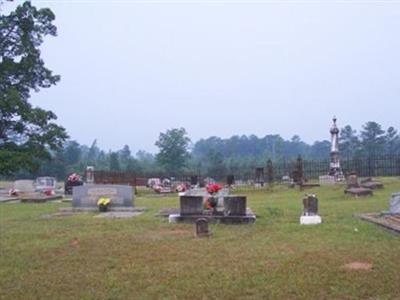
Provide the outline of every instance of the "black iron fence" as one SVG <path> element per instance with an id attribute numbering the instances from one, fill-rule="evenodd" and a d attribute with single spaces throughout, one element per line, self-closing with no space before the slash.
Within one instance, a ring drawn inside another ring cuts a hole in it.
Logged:
<path id="1" fill-rule="evenodd" d="M 355 171 L 360 176 L 364 177 L 381 176 L 400 176 L 400 155 L 384 155 L 386 156 L 361 158 L 353 159 L 342 159 L 340 163 L 344 174 Z M 327 175 L 329 170 L 330 160 L 303 160 L 303 170 L 305 178 L 311 179 L 315 179 L 322 175 Z M 291 176 L 293 172 L 296 160 L 284 161 L 273 163 L 274 177 L 277 181 L 284 176 Z M 246 176 L 242 178 L 248 181 L 251 177 Z M 241 178 L 240 174 L 236 177 Z M 254 172 L 253 178 L 255 175 L 255 167 Z"/>
<path id="2" fill-rule="evenodd" d="M 355 172 L 361 177 L 394 176 L 400 176 L 400 155 L 387 155 L 376 157 L 362 157 L 355 159 L 342 158 L 340 162 L 344 175 L 350 172 Z M 266 166 L 249 166 L 233 171 L 225 170 L 221 170 L 218 175 L 205 173 L 193 173 L 182 176 L 177 176 L 173 179 L 177 181 L 191 182 L 193 177 L 196 176 L 199 182 L 205 179 L 214 179 L 219 182 L 227 182 L 228 177 L 233 175 L 235 181 L 250 182 L 255 183 L 260 182 L 260 177 L 267 183 L 268 177 Z M 303 160 L 303 174 L 305 179 L 316 179 L 320 176 L 328 174 L 330 162 L 329 160 Z M 296 162 L 296 159 L 290 159 L 272 163 L 274 181 L 281 181 L 284 176 L 292 177 Z M 155 174 L 152 176 L 147 176 L 139 180 L 143 185 L 147 177 L 169 178 L 168 174 Z"/>
<path id="3" fill-rule="evenodd" d="M 385 156 L 365 157 L 361 157 L 354 159 L 346 158 L 342 158 L 340 162 L 342 170 L 345 175 L 350 172 L 356 172 L 360 177 L 387 176 L 400 176 L 400 155 L 383 155 Z M 210 174 L 206 173 L 202 174 L 198 174 L 199 178 L 203 178 L 210 177 L 222 182 L 226 182 L 228 175 L 233 175 L 236 180 L 257 182 L 259 178 L 264 178 L 267 182 L 267 167 L 257 166 L 252 166 L 233 171 L 225 171 L 220 173 L 220 176 L 215 176 L 215 174 Z M 303 160 L 303 174 L 306 179 L 316 179 L 320 176 L 328 174 L 330 167 L 330 160 Z M 274 181 L 280 181 L 285 176 L 292 177 L 296 162 L 296 159 L 289 159 L 272 163 Z M 264 172 L 260 175 L 260 172 L 263 168 Z"/>

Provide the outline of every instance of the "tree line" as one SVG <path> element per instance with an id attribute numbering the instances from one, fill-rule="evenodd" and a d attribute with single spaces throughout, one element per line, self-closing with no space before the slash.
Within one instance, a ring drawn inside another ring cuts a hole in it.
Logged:
<path id="1" fill-rule="evenodd" d="M 50 175 L 61 179 L 74 172 L 83 174 L 87 166 L 94 166 L 96 170 L 124 171 L 133 173 L 139 177 L 162 176 L 180 176 L 194 174 L 222 178 L 228 174 L 248 173 L 252 175 L 255 167 L 264 167 L 269 159 L 275 164 L 286 160 L 293 161 L 300 155 L 307 160 L 329 160 L 330 148 L 330 140 L 317 141 L 310 145 L 301 140 L 299 136 L 295 136 L 289 140 L 285 140 L 279 135 L 267 135 L 263 137 L 253 135 L 234 136 L 224 139 L 215 136 L 200 140 L 192 144 L 185 129 L 179 128 L 160 133 L 159 139 L 155 143 L 159 149 L 157 154 L 150 153 L 143 150 L 133 153 L 128 145 L 124 145 L 119 151 L 105 151 L 99 148 L 95 139 L 90 146 L 80 144 L 72 140 L 66 141 L 60 149 L 51 153 L 52 160 L 44 160 L 36 171 L 30 172 L 23 170 L 17 173 L 18 177 L 32 177 L 42 175 Z M 339 139 L 340 155 L 342 159 L 359 159 L 384 155 L 400 155 L 400 136 L 397 130 L 391 126 L 385 131 L 380 124 L 370 121 L 364 125 L 359 133 L 349 125 L 341 129 Z"/>

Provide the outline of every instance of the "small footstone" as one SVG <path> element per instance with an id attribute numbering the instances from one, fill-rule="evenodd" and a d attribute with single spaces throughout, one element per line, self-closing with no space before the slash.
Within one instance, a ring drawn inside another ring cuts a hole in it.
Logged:
<path id="1" fill-rule="evenodd" d="M 205 218 L 200 218 L 198 219 L 197 219 L 195 224 L 196 228 L 196 236 L 199 237 L 208 237 L 210 234 L 208 228 L 208 220 Z"/>

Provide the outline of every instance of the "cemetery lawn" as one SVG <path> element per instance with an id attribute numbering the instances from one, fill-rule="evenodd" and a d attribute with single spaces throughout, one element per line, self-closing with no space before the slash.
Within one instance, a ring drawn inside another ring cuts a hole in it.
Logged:
<path id="1" fill-rule="evenodd" d="M 372 197 L 355 199 L 343 194 L 344 186 L 323 187 L 305 191 L 316 193 L 320 201 L 319 206 L 323 224 L 316 226 L 299 226 L 299 219 L 302 209 L 301 200 L 305 192 L 276 185 L 274 192 L 258 191 L 246 191 L 249 207 L 258 215 L 255 225 L 211 225 L 212 238 L 195 238 L 193 224 L 169 224 L 167 220 L 155 216 L 162 207 L 178 207 L 178 196 L 160 197 L 145 195 L 137 198 L 135 205 L 149 208 L 143 215 L 129 219 L 105 219 L 93 218 L 94 214 L 86 214 L 49 218 L 42 216 L 57 212 L 58 208 L 71 205 L 67 203 L 24 204 L 0 204 L 0 299 L 400 299 L 400 235 L 391 233 L 375 225 L 353 218 L 352 213 L 388 211 L 390 194 L 400 190 L 400 178 L 381 178 L 385 185 L 383 190 L 375 191 Z M 345 266 L 359 261 L 351 268 Z"/>

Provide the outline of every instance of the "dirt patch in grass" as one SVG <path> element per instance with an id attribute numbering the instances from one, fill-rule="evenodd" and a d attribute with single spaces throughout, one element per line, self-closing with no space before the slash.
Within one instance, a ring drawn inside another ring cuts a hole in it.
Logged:
<path id="1" fill-rule="evenodd" d="M 344 269 L 352 271 L 368 271 L 372 269 L 372 263 L 366 262 L 355 261 L 347 264 L 342 267 Z"/>
<path id="2" fill-rule="evenodd" d="M 174 237 L 193 237 L 194 235 L 194 229 L 192 230 L 179 228 L 175 228 L 171 227 L 172 228 L 162 228 L 155 230 L 153 230 L 146 232 L 146 236 L 150 238 Z"/>

